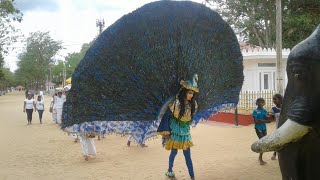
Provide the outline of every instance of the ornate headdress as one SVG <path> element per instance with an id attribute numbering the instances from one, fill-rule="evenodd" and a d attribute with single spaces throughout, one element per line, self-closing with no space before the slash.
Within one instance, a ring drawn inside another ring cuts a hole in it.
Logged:
<path id="1" fill-rule="evenodd" d="M 193 77 L 192 81 L 186 80 L 188 81 L 181 80 L 180 85 L 181 83 L 182 88 L 183 88 L 194 91 L 194 92 L 199 93 L 199 89 L 197 84 L 198 80 L 198 76 L 196 73 Z"/>

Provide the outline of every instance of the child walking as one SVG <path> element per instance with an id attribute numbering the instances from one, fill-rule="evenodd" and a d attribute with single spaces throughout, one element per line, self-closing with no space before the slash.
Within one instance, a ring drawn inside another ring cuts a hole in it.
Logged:
<path id="1" fill-rule="evenodd" d="M 267 110 L 264 108 L 263 107 L 265 104 L 265 100 L 262 98 L 258 98 L 256 101 L 257 108 L 255 109 L 254 110 L 252 115 L 253 115 L 255 126 L 255 130 L 258 137 L 260 139 L 265 136 L 267 135 L 267 128 L 265 123 L 270 123 L 271 121 L 271 119 L 267 118 L 269 116 Z M 263 153 L 260 153 L 259 158 L 260 165 L 265 165 L 266 163 L 262 158 Z"/>
<path id="2" fill-rule="evenodd" d="M 279 120 L 282 104 L 283 100 L 283 96 L 280 94 L 275 94 L 273 97 L 273 103 L 276 105 L 270 109 L 272 110 L 270 111 L 272 115 L 271 116 L 272 119 L 275 120 L 277 129 L 278 127 Z M 276 152 L 274 152 L 272 157 L 270 158 L 273 160 L 277 159 L 276 158 Z"/>
<path id="3" fill-rule="evenodd" d="M 36 107 L 35 111 L 38 111 L 39 116 L 40 124 L 42 124 L 42 117 L 44 110 L 44 104 L 43 97 L 40 95 L 39 95 L 37 100 L 36 103 Z"/>
<path id="4" fill-rule="evenodd" d="M 199 91 L 197 84 L 194 77 L 194 82 L 186 81 L 181 81 L 182 86 L 176 98 L 173 102 L 173 104 L 169 104 L 168 108 L 161 119 L 161 121 L 157 131 L 157 135 L 162 135 L 165 140 L 163 143 L 165 148 L 166 149 L 171 151 L 169 157 L 169 166 L 167 171 L 165 175 L 170 178 L 175 178 L 175 174 L 173 171 L 173 167 L 175 158 L 178 152 L 178 150 L 182 150 L 185 157 L 185 159 L 188 170 L 191 180 L 194 180 L 195 178 L 191 156 L 191 152 L 190 148 L 194 145 L 191 139 L 190 126 L 193 119 L 193 115 L 197 112 L 197 104 L 194 97 Z"/>

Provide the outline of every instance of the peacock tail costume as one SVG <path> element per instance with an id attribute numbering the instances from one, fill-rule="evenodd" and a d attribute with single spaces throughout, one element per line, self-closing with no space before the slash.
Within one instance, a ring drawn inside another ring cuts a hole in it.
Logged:
<path id="1" fill-rule="evenodd" d="M 197 94 L 198 102 L 198 112 L 193 115 L 192 122 L 196 124 L 202 118 L 207 119 L 213 114 L 224 108 L 231 108 L 237 106 L 239 93 L 243 82 L 243 73 L 242 56 L 237 39 L 231 27 L 214 11 L 204 5 L 187 1 L 160 1 L 147 4 L 123 17 L 110 26 L 98 37 L 79 64 L 72 75 L 73 83 L 64 106 L 62 128 L 72 133 L 84 133 L 91 131 L 104 134 L 111 133 L 132 134 L 137 141 L 141 142 L 155 135 L 161 119 L 159 115 L 170 99 L 176 95 L 180 88 L 180 81 L 192 78 L 195 73 L 199 75 L 199 83 L 201 91 Z"/>
<path id="2" fill-rule="evenodd" d="M 161 121 L 157 131 L 157 134 L 162 136 L 166 135 L 170 136 L 169 140 L 164 139 L 164 143 L 165 149 L 169 150 L 174 149 L 179 149 L 186 150 L 194 145 L 191 139 L 190 131 L 190 127 L 192 120 L 192 118 L 198 107 L 196 100 L 195 103 L 195 112 L 192 113 L 191 108 L 192 110 L 191 104 L 189 103 L 185 105 L 185 110 L 182 116 L 180 114 L 181 107 L 181 103 L 177 96 L 177 94 L 176 98 L 171 100 L 167 107 L 165 105 L 164 109 L 167 109 L 163 116 L 161 117 Z M 178 93 L 183 89 L 190 90 L 197 94 L 199 91 L 197 84 L 198 79 L 198 75 L 195 75 L 192 82 L 182 80 L 180 84 L 181 84 L 181 88 Z"/>

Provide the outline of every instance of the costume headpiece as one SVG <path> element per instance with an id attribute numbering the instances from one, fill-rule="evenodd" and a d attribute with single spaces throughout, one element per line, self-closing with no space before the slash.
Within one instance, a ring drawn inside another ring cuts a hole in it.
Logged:
<path id="1" fill-rule="evenodd" d="M 181 80 L 180 84 L 181 84 L 183 88 L 194 91 L 194 92 L 199 93 L 199 89 L 197 84 L 198 80 L 198 76 L 196 73 L 193 77 L 192 81 L 186 80 L 188 81 Z"/>

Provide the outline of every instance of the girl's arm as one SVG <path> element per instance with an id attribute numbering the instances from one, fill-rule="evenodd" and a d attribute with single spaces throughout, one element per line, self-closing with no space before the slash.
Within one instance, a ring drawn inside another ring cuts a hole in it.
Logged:
<path id="1" fill-rule="evenodd" d="M 256 117 L 252 117 L 254 118 L 254 122 L 257 124 L 262 124 L 269 123 L 272 121 L 270 120 L 265 120 L 257 119 Z"/>
<path id="2" fill-rule="evenodd" d="M 170 118 L 172 113 L 170 109 L 171 108 L 168 108 L 162 118 L 158 128 L 157 130 L 157 134 L 160 135 L 161 135 L 166 138 L 168 138 L 171 130 L 170 127 Z"/>

